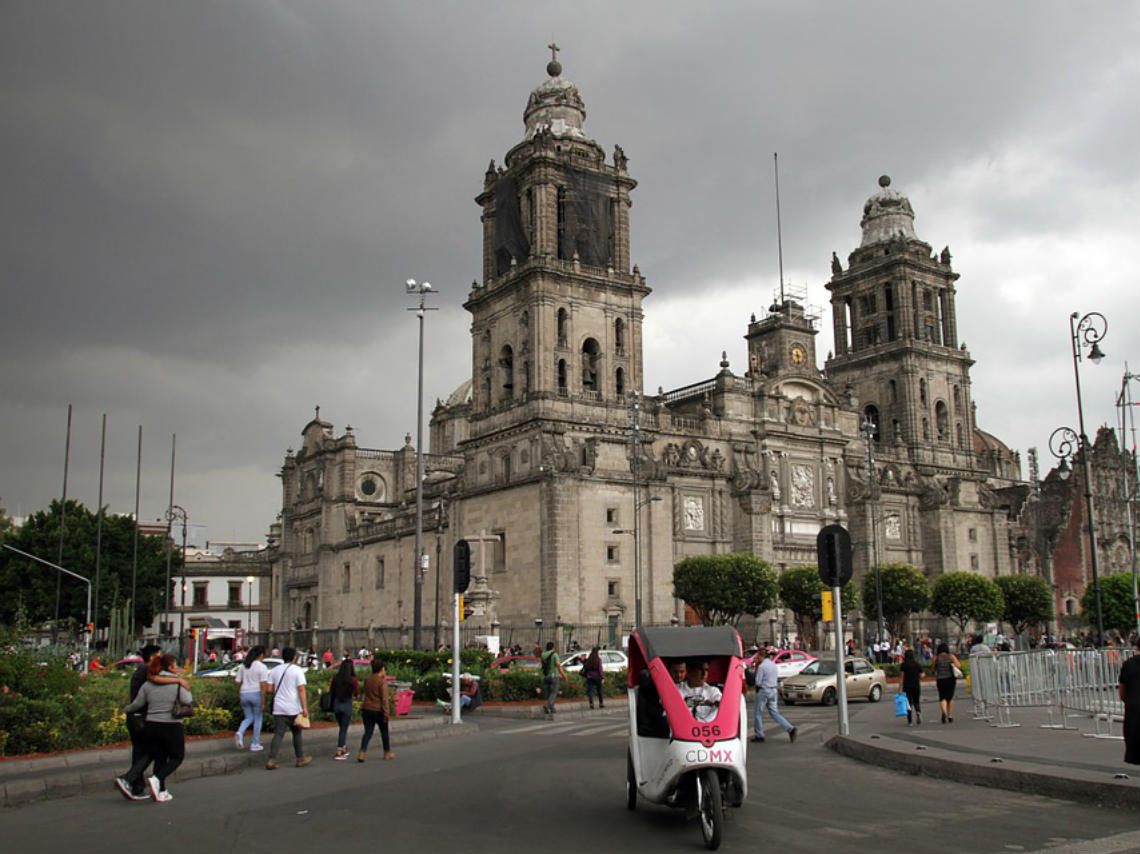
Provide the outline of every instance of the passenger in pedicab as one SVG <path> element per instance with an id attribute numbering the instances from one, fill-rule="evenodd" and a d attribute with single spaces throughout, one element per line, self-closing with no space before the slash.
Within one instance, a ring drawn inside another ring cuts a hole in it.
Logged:
<path id="1" fill-rule="evenodd" d="M 680 692 L 698 722 L 704 723 L 715 719 L 722 696 L 721 689 L 707 683 L 709 664 L 705 659 L 691 659 L 685 663 L 686 676 L 679 686 Z"/>

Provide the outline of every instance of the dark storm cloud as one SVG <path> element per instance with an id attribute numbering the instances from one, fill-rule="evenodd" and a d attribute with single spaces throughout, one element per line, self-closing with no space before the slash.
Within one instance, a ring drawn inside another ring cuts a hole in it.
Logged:
<path id="1" fill-rule="evenodd" d="M 441 290 L 426 324 L 425 401 L 445 396 L 469 374 L 468 318 L 461 307 L 471 280 L 481 277 L 479 212 L 473 202 L 487 164 L 520 140 L 526 95 L 542 78 L 551 36 L 587 105 L 587 131 L 607 150 L 623 145 L 634 177 L 633 257 L 656 291 L 646 304 L 647 384 L 679 385 L 712 373 L 721 348 L 740 366 L 745 316 L 730 316 L 692 345 L 713 354 L 707 367 L 690 365 L 663 343 L 694 334 L 681 317 L 728 288 L 743 289 L 741 304 L 762 312 L 777 284 L 772 152 L 779 151 L 786 277 L 822 304 L 831 250 L 843 257 L 858 243 L 860 207 L 883 171 L 915 202 L 918 234 L 936 246 L 952 243 L 960 281 L 959 323 L 979 363 L 973 378 L 986 420 L 1019 448 L 1040 440 L 1041 426 L 1022 430 L 998 365 L 1027 366 L 1020 387 L 1065 375 L 1064 329 L 1078 271 L 1096 279 L 1104 291 L 1085 286 L 1090 308 L 1135 318 L 1137 299 L 1109 252 L 1136 259 L 1140 73 L 1132 4 L 1100 4 L 1095 15 L 1063 3 L 567 4 L 187 2 L 5 3 L 0 10 L 0 272 L 3 282 L 0 493 L 9 508 L 38 509 L 60 489 L 65 404 L 76 405 L 75 487 L 93 505 L 99 412 L 110 411 L 111 505 L 122 512 L 133 504 L 134 430 L 145 424 L 144 517 L 162 511 L 170 433 L 179 433 L 181 501 L 221 537 L 259 537 L 278 509 L 277 466 L 317 404 L 338 429 L 351 422 L 364 446 L 393 447 L 414 429 L 416 326 L 402 284 L 406 277 L 431 280 Z M 1121 322 L 1116 354 L 1136 349 Z M 1040 416 L 1058 418 L 1072 407 L 1065 398 Z M 1021 312 L 1014 331 L 1001 318 L 1015 306 Z M 821 357 L 831 346 L 826 330 L 816 343 Z"/>

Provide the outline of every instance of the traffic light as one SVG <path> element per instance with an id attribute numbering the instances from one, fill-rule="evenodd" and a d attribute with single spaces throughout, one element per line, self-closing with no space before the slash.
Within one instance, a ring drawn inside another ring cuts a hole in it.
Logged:
<path id="1" fill-rule="evenodd" d="M 90 634 L 94 633 L 94 622 L 89 622 L 86 626 L 86 631 Z"/>
<path id="2" fill-rule="evenodd" d="M 455 593 L 464 593 L 470 584 L 470 547 L 466 540 L 460 540 L 455 543 L 453 554 L 454 588 Z"/>

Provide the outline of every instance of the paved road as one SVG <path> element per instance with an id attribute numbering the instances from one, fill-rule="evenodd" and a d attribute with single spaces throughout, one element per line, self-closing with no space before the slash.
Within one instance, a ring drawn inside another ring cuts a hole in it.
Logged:
<path id="1" fill-rule="evenodd" d="M 396 761 L 335 762 L 323 755 L 305 770 L 292 767 L 187 781 L 171 787 L 176 799 L 167 805 L 127 803 L 108 785 L 107 792 L 0 811 L 0 853 L 53 851 L 122 852 L 240 851 L 249 852 L 335 851 L 542 852 L 615 851 L 702 851 L 699 829 L 679 812 L 646 804 L 630 815 L 624 805 L 625 720 L 609 710 L 596 718 L 547 721 L 482 718 L 461 736 L 400 748 Z M 793 746 L 780 734 L 749 751 L 750 797 L 743 808 L 731 811 L 722 850 L 808 852 L 1113 852 L 1136 849 L 1136 819 L 1133 814 L 894 773 L 837 756 L 821 745 L 834 729 L 834 710 L 795 707 L 790 711 L 802 734 Z M 852 706 L 853 718 L 869 707 Z"/>

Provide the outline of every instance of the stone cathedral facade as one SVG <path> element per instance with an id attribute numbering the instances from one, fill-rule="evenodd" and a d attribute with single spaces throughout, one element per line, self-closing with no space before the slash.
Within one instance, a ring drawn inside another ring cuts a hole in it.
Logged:
<path id="1" fill-rule="evenodd" d="M 834 255 L 829 289 L 834 319 L 832 351 L 818 368 L 816 319 L 801 299 L 787 298 L 742 325 L 749 362 L 739 374 L 723 359 L 715 376 L 682 388 L 644 392 L 643 313 L 651 304 L 649 283 L 631 259 L 630 218 L 635 183 L 620 145 L 609 154 L 586 134 L 584 103 L 555 60 L 526 104 L 522 139 L 486 169 L 478 197 L 483 233 L 482 280 L 473 283 L 464 305 L 471 318 L 471 377 L 432 412 L 426 467 L 423 542 L 430 564 L 423 586 L 423 625 L 449 615 L 450 556 L 456 539 L 468 539 L 474 554 L 471 626 L 605 626 L 610 641 L 633 626 L 640 551 L 641 605 L 645 623 L 685 621 L 684 605 L 672 597 L 672 567 L 686 555 L 750 551 L 779 569 L 815 563 L 815 536 L 822 526 L 838 522 L 852 530 L 858 573 L 872 560 L 914 562 L 931 576 L 961 568 L 992 576 L 1020 569 L 1015 513 L 1025 504 L 1018 457 L 977 427 L 970 383 L 972 360 L 956 326 L 954 273 L 948 248 L 937 253 L 916 235 L 910 202 L 884 179 L 863 206 L 861 241 L 844 264 Z M 352 428 L 336 431 L 318 412 L 283 461 L 283 509 L 273 532 L 273 629 L 410 626 L 414 586 L 415 452 L 409 437 L 398 451 L 359 448 Z M 873 422 L 873 473 L 860 425 Z"/>

